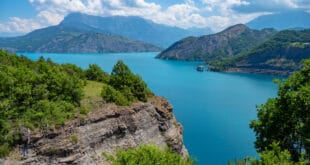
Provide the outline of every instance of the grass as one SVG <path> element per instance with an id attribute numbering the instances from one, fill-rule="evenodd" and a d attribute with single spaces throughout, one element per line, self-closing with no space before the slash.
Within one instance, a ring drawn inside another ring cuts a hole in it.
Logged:
<path id="1" fill-rule="evenodd" d="M 100 108 L 100 104 L 103 100 L 101 96 L 101 91 L 103 87 L 103 83 L 94 81 L 90 81 L 88 79 L 86 85 L 83 90 L 84 94 L 84 96 L 81 102 L 80 114 L 84 114 L 85 115 L 91 110 L 97 109 Z"/>
<path id="2" fill-rule="evenodd" d="M 87 98 L 100 97 L 100 94 L 102 89 L 103 83 L 94 81 L 89 81 L 88 79 L 87 84 L 84 88 L 83 91 L 84 89 L 84 99 Z"/>

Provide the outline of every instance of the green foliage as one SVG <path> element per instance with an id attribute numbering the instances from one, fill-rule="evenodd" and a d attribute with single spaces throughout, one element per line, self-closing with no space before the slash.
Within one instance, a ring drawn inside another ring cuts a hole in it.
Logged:
<path id="1" fill-rule="evenodd" d="M 269 149 L 259 153 L 258 154 L 260 158 L 261 159 L 257 160 L 254 158 L 248 158 L 241 160 L 235 160 L 235 163 L 234 163 L 230 161 L 227 163 L 230 165 L 273 165 L 306 165 L 306 160 L 305 162 L 302 158 L 299 162 L 294 162 L 291 160 L 291 156 L 288 150 L 281 150 L 281 149 L 278 144 L 278 143 L 273 142 L 270 146 Z"/>
<path id="2" fill-rule="evenodd" d="M 78 142 L 78 138 L 77 135 L 72 135 L 71 137 L 71 141 L 74 145 L 75 144 Z"/>
<path id="3" fill-rule="evenodd" d="M 164 150 L 162 150 L 155 146 L 151 145 L 143 145 L 141 146 L 136 148 L 125 150 L 117 150 L 116 157 L 106 154 L 102 153 L 106 158 L 112 162 L 112 165 L 138 165 L 136 164 L 143 165 L 190 165 L 194 164 L 194 161 L 189 158 L 184 159 L 178 154 L 173 152 L 171 149 L 167 148 Z"/>
<path id="4" fill-rule="evenodd" d="M 129 105 L 129 102 L 127 98 L 120 92 L 116 90 L 112 87 L 110 85 L 104 84 L 102 88 L 102 90 L 101 95 L 104 100 L 110 103 L 116 103 L 118 105 Z"/>
<path id="5" fill-rule="evenodd" d="M 310 157 L 310 59 L 304 61 L 302 69 L 291 76 L 286 80 L 279 84 L 278 96 L 276 98 L 270 99 L 264 104 L 258 107 L 258 119 L 251 122 L 250 127 L 256 132 L 256 140 L 255 145 L 259 152 L 263 152 L 271 149 L 272 144 L 276 142 L 282 150 L 286 150 L 289 151 L 293 161 L 298 162 L 302 157 L 302 153 L 305 152 L 304 158 L 309 161 Z"/>
<path id="6" fill-rule="evenodd" d="M 77 77 L 81 79 L 86 79 L 86 77 L 84 73 L 83 69 L 73 64 L 67 63 L 66 64 L 62 64 L 61 67 L 62 71 L 63 71 L 69 75 L 72 76 Z"/>
<path id="7" fill-rule="evenodd" d="M 71 118 L 75 112 L 75 107 L 79 105 L 83 95 L 82 91 L 83 83 L 81 71 L 78 67 L 71 65 L 60 65 L 53 63 L 50 59 L 46 61 L 42 56 L 38 61 L 34 62 L 22 56 L 20 57 L 16 55 L 0 50 L 0 157 L 4 156 L 8 154 L 11 147 L 20 142 L 20 134 L 21 136 L 20 127 L 26 127 L 32 129 L 36 129 L 48 126 L 51 127 L 63 124 L 66 120 Z"/>
<path id="8" fill-rule="evenodd" d="M 92 80 L 106 83 L 109 81 L 109 75 L 105 72 L 96 64 L 90 64 L 88 69 L 86 70 L 85 71 L 85 75 L 88 80 Z"/>
<path id="9" fill-rule="evenodd" d="M 111 102 L 116 102 L 116 104 L 121 105 L 126 105 L 131 102 L 133 102 L 137 100 L 145 102 L 147 101 L 147 98 L 153 95 L 151 91 L 148 89 L 146 84 L 141 78 L 139 75 L 134 75 L 128 67 L 121 60 L 117 62 L 117 63 L 114 67 L 111 74 L 109 83 L 107 84 L 110 86 L 104 86 L 103 89 L 102 95 L 106 101 Z"/>

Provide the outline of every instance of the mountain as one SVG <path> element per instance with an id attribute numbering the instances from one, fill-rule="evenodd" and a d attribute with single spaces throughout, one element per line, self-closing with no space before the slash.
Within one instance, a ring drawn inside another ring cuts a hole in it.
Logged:
<path id="1" fill-rule="evenodd" d="M 165 59 L 181 60 L 194 61 L 199 61 L 203 60 L 206 61 L 218 59 L 222 57 L 231 57 L 241 52 L 242 51 L 247 50 L 256 46 L 277 32 L 273 29 L 253 30 L 242 24 L 238 24 L 228 28 L 221 32 L 215 34 L 200 36 L 202 37 L 189 37 L 181 40 L 175 43 L 171 46 L 159 54 L 156 58 Z"/>
<path id="2" fill-rule="evenodd" d="M 213 61 L 209 63 L 211 70 L 221 71 L 244 72 L 266 73 L 273 74 L 289 75 L 296 70 L 300 68 L 300 61 L 307 58 L 310 58 L 310 29 L 303 30 L 284 30 L 279 32 L 268 40 L 264 42 L 252 49 L 241 53 L 239 55 L 232 58 L 224 59 Z"/>
<path id="3" fill-rule="evenodd" d="M 302 11 L 293 11 L 291 12 L 277 13 L 268 15 L 264 15 L 257 18 L 247 23 L 246 25 L 254 29 L 273 28 L 278 29 L 276 30 L 293 29 L 297 28 L 300 29 L 310 28 L 310 13 Z"/>
<path id="4" fill-rule="evenodd" d="M 162 49 L 158 47 L 141 41 L 132 40 L 120 36 L 104 33 L 99 32 L 92 28 L 80 27 L 76 28 L 72 27 L 64 26 L 61 23 L 60 25 L 48 27 L 42 29 L 36 30 L 23 36 L 17 37 L 0 38 L 0 47 L 7 50 L 15 52 L 39 52 L 62 53 L 91 53 L 114 52 L 137 52 L 158 51 Z"/>
<path id="5" fill-rule="evenodd" d="M 157 24 L 151 21 L 139 17 L 129 16 L 130 17 L 122 16 L 102 17 L 89 15 L 78 13 L 73 13 L 66 16 L 62 22 L 58 25 L 36 30 L 23 36 L 15 37 L 4 37 L 0 38 L 0 47 L 11 51 L 26 52 L 46 52 L 77 53 L 119 52 L 132 52 L 155 51 L 160 51 L 162 47 L 166 47 L 176 41 L 186 36 L 206 34 L 210 32 L 210 30 L 206 28 L 203 29 L 195 28 L 185 30 L 180 28 Z"/>
<path id="6" fill-rule="evenodd" d="M 150 43 L 164 48 L 167 47 L 176 41 L 188 36 L 196 36 L 211 33 L 211 30 L 207 28 L 195 28 L 185 29 L 158 24 L 140 17 L 132 16 L 115 16 L 107 17 L 93 16 L 85 14 L 77 13 L 73 13 L 68 15 L 67 15 L 61 23 L 62 26 L 69 27 L 77 27 L 81 29 L 91 29 L 96 31 L 118 35 L 128 38 L 142 41 Z"/>

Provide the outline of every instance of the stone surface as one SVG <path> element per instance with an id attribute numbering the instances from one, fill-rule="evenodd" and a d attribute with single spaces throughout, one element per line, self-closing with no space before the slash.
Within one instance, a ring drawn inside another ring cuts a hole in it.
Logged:
<path id="1" fill-rule="evenodd" d="M 16 149 L 14 154 L 7 158 L 0 161 L 0 164 L 29 164 L 33 165 L 56 164 L 109 164 L 101 153 L 104 152 L 111 154 L 115 153 L 116 149 L 124 149 L 138 146 L 142 144 L 154 144 L 161 147 L 168 146 L 174 151 L 184 156 L 188 154 L 186 149 L 183 144 L 182 132 L 183 133 L 182 127 L 173 116 L 172 107 L 166 99 L 159 97 L 155 97 L 144 103 L 136 103 L 129 107 L 120 107 L 109 104 L 89 113 L 84 119 L 76 119 L 65 124 L 65 126 L 51 130 L 44 131 L 39 134 L 31 134 L 30 143 L 26 150 Z"/>

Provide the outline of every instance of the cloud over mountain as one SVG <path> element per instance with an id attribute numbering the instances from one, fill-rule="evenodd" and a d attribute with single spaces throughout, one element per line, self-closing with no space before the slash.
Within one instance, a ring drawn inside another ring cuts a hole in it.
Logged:
<path id="1" fill-rule="evenodd" d="M 262 15 L 270 14 L 283 11 L 294 10 L 310 11 L 310 1 L 308 0 L 255 0 L 189 0 L 166 2 L 162 0 L 78 0 L 28 0 L 37 12 L 36 16 L 32 18 L 12 17 L 6 22 L 0 22 L 0 32 L 14 32 L 25 33 L 40 28 L 57 24 L 68 14 L 74 12 L 79 12 L 92 15 L 101 16 L 112 16 L 116 15 L 127 16 L 139 16 L 154 21 L 154 22 L 183 28 L 198 27 L 210 27 L 215 33 L 231 25 L 239 23 L 246 23 Z"/>

